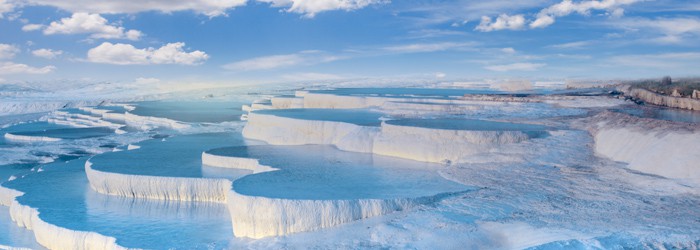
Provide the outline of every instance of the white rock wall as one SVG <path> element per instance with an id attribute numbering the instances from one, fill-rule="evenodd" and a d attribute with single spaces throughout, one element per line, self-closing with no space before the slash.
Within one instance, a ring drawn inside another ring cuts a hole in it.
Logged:
<path id="1" fill-rule="evenodd" d="M 377 154 L 427 162 L 445 163 L 450 162 L 459 162 L 466 157 L 491 150 L 493 146 L 505 144 L 521 142 L 529 139 L 528 135 L 519 131 L 478 131 L 433 129 L 416 127 L 400 126 L 383 123 L 381 131 L 374 139 L 372 153 Z"/>
<path id="2" fill-rule="evenodd" d="M 193 178 L 134 175 L 106 172 L 93 169 L 92 164 L 88 161 L 85 166 L 85 171 L 91 187 L 99 193 L 129 197 L 169 200 L 192 201 L 226 202 L 226 193 L 231 189 L 231 181 L 224 179 Z"/>
<path id="3" fill-rule="evenodd" d="M 1 205 L 10 207 L 10 216 L 17 225 L 33 231 L 36 241 L 43 246 L 49 249 L 54 249 L 103 250 L 126 249 L 116 244 L 116 239 L 112 237 L 108 237 L 94 232 L 89 232 L 72 230 L 47 223 L 40 218 L 39 213 L 36 209 L 19 203 L 15 198 L 25 194 L 20 191 L 6 187 L 0 186 L 0 203 Z"/>
<path id="4" fill-rule="evenodd" d="M 231 191 L 227 202 L 232 219 L 234 234 L 237 237 L 261 238 L 322 229 L 358 220 L 412 208 L 418 205 L 435 202 L 441 195 L 417 198 L 377 199 L 335 200 L 306 200 L 282 199 L 247 196 Z"/>
<path id="5" fill-rule="evenodd" d="M 137 128 L 143 130 L 149 130 L 155 128 L 162 127 L 180 130 L 190 128 L 190 125 L 185 123 L 165 118 L 155 117 L 141 116 L 132 114 L 127 112 L 124 116 L 124 120 L 127 125 L 131 127 Z"/>
<path id="6" fill-rule="evenodd" d="M 7 206 L 9 207 L 15 200 L 15 198 L 25 194 L 24 193 L 20 191 L 2 186 L 0 184 L 0 205 Z"/>
<path id="7" fill-rule="evenodd" d="M 274 145 L 294 145 L 317 144 L 334 144 L 343 138 L 357 130 L 361 130 L 361 126 L 348 123 L 325 121 L 319 121 L 296 119 L 265 114 L 250 113 L 248 117 L 248 122 L 243 130 L 243 135 L 247 138 L 252 139 L 261 140 Z"/>
<path id="8" fill-rule="evenodd" d="M 270 167 L 269 166 L 261 165 L 257 159 L 226 156 L 222 156 L 206 153 L 208 152 L 202 152 L 202 164 L 209 166 L 223 168 L 245 169 L 253 171 L 253 173 L 257 173 L 273 171 L 278 169 Z"/>
<path id="9" fill-rule="evenodd" d="M 26 228 L 33 231 L 36 241 L 43 246 L 50 249 L 101 250 L 127 249 L 118 245 L 115 238 L 102 235 L 95 232 L 90 232 L 73 230 L 57 226 L 44 221 L 40 218 L 38 210 L 15 201 L 10 205 L 10 217 L 15 221 L 18 226 Z"/>
<path id="10" fill-rule="evenodd" d="M 342 150 L 356 152 L 371 153 L 420 161 L 441 163 L 450 162 L 458 162 L 466 157 L 489 150 L 498 145 L 521 142 L 530 139 L 526 133 L 519 131 L 478 131 L 434 129 L 394 125 L 383 123 L 380 128 L 376 127 L 367 127 L 341 122 L 304 120 L 264 114 L 251 113 L 243 132 L 244 137 L 250 139 L 261 140 L 273 145 L 299 145 L 314 144 L 335 145 Z"/>
<path id="11" fill-rule="evenodd" d="M 642 172 L 677 179 L 684 179 L 700 185 L 700 133 L 683 132 L 659 130 L 645 130 L 615 126 L 609 127 L 602 125 L 595 134 L 595 152 L 600 155 L 618 161 L 629 163 L 629 168 Z"/>
<path id="12" fill-rule="evenodd" d="M 271 99 L 272 107 L 276 109 L 286 109 L 299 108 L 303 108 L 304 106 L 304 98 L 294 97 L 272 97 Z"/>
<path id="13" fill-rule="evenodd" d="M 4 137 L 8 140 L 20 142 L 55 142 L 63 140 L 61 138 L 57 138 L 42 136 L 35 136 L 21 135 L 17 135 L 9 133 L 5 133 Z"/>

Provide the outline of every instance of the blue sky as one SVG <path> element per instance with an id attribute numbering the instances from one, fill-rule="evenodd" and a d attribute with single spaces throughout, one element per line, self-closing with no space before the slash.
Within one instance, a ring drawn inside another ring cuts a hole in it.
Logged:
<path id="1" fill-rule="evenodd" d="M 399 78 L 460 79 L 499 77 L 558 78 L 634 78 L 666 75 L 681 76 L 697 76 L 700 66 L 700 1 L 636 0 L 562 1 L 536 0 L 532 1 L 414 0 L 155 0 L 128 1 L 114 0 L 93 1 L 85 0 L 0 0 L 0 82 L 62 80 L 67 79 L 105 81 L 194 81 L 247 83 L 375 77 Z"/>

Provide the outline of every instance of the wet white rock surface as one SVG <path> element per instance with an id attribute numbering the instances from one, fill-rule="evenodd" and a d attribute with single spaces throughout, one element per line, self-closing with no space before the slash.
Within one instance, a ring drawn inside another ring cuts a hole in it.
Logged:
<path id="1" fill-rule="evenodd" d="M 134 104 L 64 110 L 48 114 L 37 122 L 3 126 L 0 133 L 41 133 L 55 129 L 108 127 L 112 132 L 100 137 L 78 136 L 55 141 L 15 142 L 3 139 L 0 143 L 1 187 L 0 233 L 0 246 L 62 249 L 167 248 L 190 249 L 281 248 L 488 248 L 492 249 L 645 248 L 697 248 L 700 241 L 699 191 L 695 177 L 699 171 L 694 164 L 697 124 L 683 121 L 693 121 L 694 114 L 683 114 L 683 119 L 659 120 L 655 117 L 637 118 L 626 115 L 597 114 L 607 109 L 624 109 L 635 115 L 637 107 L 620 106 L 620 101 L 606 97 L 550 96 L 558 91 L 533 91 L 518 99 L 535 97 L 532 102 L 516 102 L 497 91 L 380 88 L 376 89 L 306 90 L 246 106 L 251 110 L 266 109 L 248 114 L 238 108 L 242 102 L 196 104 L 173 102 Z M 481 95 L 481 100 L 462 98 L 464 94 Z M 250 121 L 238 121 L 242 115 Z"/>

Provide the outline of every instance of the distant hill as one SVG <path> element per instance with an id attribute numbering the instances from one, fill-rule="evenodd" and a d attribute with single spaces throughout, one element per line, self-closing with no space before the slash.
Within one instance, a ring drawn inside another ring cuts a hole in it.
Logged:
<path id="1" fill-rule="evenodd" d="M 700 78 L 685 78 L 673 80 L 669 76 L 659 79 L 637 80 L 624 82 L 618 89 L 627 97 L 638 103 L 646 103 L 663 106 L 677 108 L 693 110 L 700 110 Z"/>
<path id="2" fill-rule="evenodd" d="M 687 97 L 696 99 L 700 99 L 700 78 L 687 78 L 671 79 L 669 76 L 658 79 L 651 79 L 628 81 L 624 83 L 633 88 L 640 88 L 648 90 L 658 94 L 676 97 Z"/>

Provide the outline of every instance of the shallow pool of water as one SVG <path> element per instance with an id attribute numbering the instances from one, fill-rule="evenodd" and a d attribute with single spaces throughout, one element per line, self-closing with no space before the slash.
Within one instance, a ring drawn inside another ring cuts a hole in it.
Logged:
<path id="1" fill-rule="evenodd" d="M 221 249 L 233 238 L 230 218 L 225 205 L 213 203 L 166 201 L 128 198 L 98 194 L 90 189 L 84 171 L 85 159 L 78 159 L 66 163 L 62 162 L 44 166 L 45 171 L 21 178 L 3 185 L 27 193 L 16 199 L 23 204 L 38 208 L 42 220 L 58 226 L 80 231 L 91 231 L 117 238 L 117 243 L 126 247 L 153 249 Z"/>
<path id="2" fill-rule="evenodd" d="M 0 128 L 0 133 L 7 133 L 24 132 L 39 131 L 43 131 L 55 129 L 59 129 L 72 128 L 72 127 L 66 125 L 62 125 L 51 123 L 40 121 L 21 123 L 10 126 L 4 128 Z"/>
<path id="3" fill-rule="evenodd" d="M 240 108 L 243 103 L 229 102 L 184 102 L 166 101 L 153 101 L 149 102 L 141 102 L 135 103 L 135 109 L 131 113 L 142 116 L 146 116 L 166 118 L 184 122 L 202 122 L 217 123 L 231 121 L 240 121 L 240 116 L 244 113 Z"/>
<path id="4" fill-rule="evenodd" d="M 543 131 L 547 129 L 546 126 L 530 124 L 515 123 L 499 122 L 482 120 L 466 119 L 403 119 L 399 120 L 390 120 L 385 122 L 388 124 L 402 126 L 407 126 L 427 128 L 451 130 L 462 130 L 485 131 Z"/>
<path id="5" fill-rule="evenodd" d="M 19 249 L 25 248 L 37 250 L 46 249 L 40 245 L 36 242 L 32 231 L 17 226 L 15 222 L 11 220 L 9 213 L 9 207 L 0 206 L 0 249 L 8 249 L 2 246 L 15 247 Z"/>
<path id="6" fill-rule="evenodd" d="M 234 181 L 234 190 L 245 195 L 270 197 L 275 198 L 336 200 L 349 199 L 381 199 L 432 196 L 440 193 L 465 191 L 473 188 L 449 181 L 441 177 L 437 171 L 443 167 L 439 165 L 368 154 L 342 151 L 330 146 L 316 145 L 306 146 L 263 146 L 233 147 L 211 150 L 211 154 L 259 159 L 260 164 L 280 169 L 281 170 L 250 175 Z"/>
<path id="7" fill-rule="evenodd" d="M 139 149 L 105 153 L 94 157 L 90 160 L 93 164 L 93 168 L 102 171 L 140 175 L 182 177 L 211 177 L 219 170 L 224 178 L 228 174 L 236 177 L 235 169 L 212 170 L 205 174 L 202 170 L 201 155 L 204 151 L 215 148 L 237 145 L 246 145 L 240 133 L 207 133 L 205 134 L 182 135 L 160 139 L 153 139 L 138 143 Z"/>
<path id="8" fill-rule="evenodd" d="M 383 115 L 382 113 L 374 112 L 362 109 L 273 109 L 269 110 L 261 110 L 255 111 L 253 113 L 273 115 L 283 117 L 306 120 L 310 120 L 329 121 L 350 123 L 363 126 L 379 126 L 381 123 L 380 119 Z"/>
<path id="9" fill-rule="evenodd" d="M 41 136 L 54 138 L 67 139 L 79 139 L 99 137 L 110 135 L 114 133 L 114 130 L 104 127 L 94 127 L 92 128 L 70 128 L 52 129 L 41 131 L 12 132 L 12 134 L 18 135 L 29 136 Z"/>

